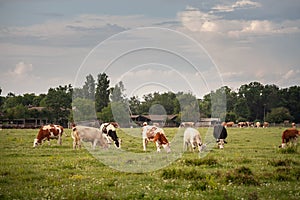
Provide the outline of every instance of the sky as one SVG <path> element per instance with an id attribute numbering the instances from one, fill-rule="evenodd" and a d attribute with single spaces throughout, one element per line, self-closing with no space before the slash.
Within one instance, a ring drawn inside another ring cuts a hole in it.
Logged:
<path id="1" fill-rule="evenodd" d="M 55 0 L 51 1 L 41 0 L 16 0 L 6 1 L 0 0 L 0 86 L 4 97 L 10 92 L 17 94 L 33 93 L 38 94 L 45 93 L 52 87 L 71 84 L 75 87 L 80 87 L 85 81 L 85 77 L 91 73 L 96 80 L 99 73 L 106 73 L 110 79 L 112 87 L 121 80 L 124 84 L 126 96 L 140 96 L 144 94 L 169 91 L 176 92 L 180 91 L 193 93 L 200 98 L 211 91 L 225 85 L 235 90 L 242 85 L 255 81 L 265 84 L 274 84 L 282 88 L 300 84 L 300 0 L 275 1 L 271 0 L 163 0 L 159 1 L 133 0 L 112 1 L 97 0 Z"/>

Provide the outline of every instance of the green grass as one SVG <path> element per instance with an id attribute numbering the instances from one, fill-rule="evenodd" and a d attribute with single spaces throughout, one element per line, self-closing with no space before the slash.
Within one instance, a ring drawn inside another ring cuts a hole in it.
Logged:
<path id="1" fill-rule="evenodd" d="M 228 142 L 222 150 L 215 147 L 204 157 L 200 158 L 197 153 L 189 152 L 184 153 L 182 157 L 176 160 L 168 166 L 148 173 L 133 173 L 117 171 L 107 166 L 94 157 L 85 149 L 73 150 L 71 137 L 63 136 L 63 146 L 56 145 L 56 141 L 51 141 L 51 147 L 46 143 L 37 148 L 32 148 L 33 140 L 37 134 L 37 130 L 0 130 L 0 199 L 300 199 L 300 155 L 299 148 L 292 151 L 283 152 L 277 148 L 281 143 L 281 135 L 283 128 L 256 129 L 252 128 L 228 128 Z M 121 149 L 136 153 L 143 153 L 141 140 L 139 131 L 132 135 L 125 134 L 126 130 L 117 132 L 123 141 Z M 166 128 L 165 131 L 170 141 L 176 133 L 176 129 Z M 154 143 L 148 143 L 147 153 L 156 151 Z M 202 138 L 205 138 L 206 128 L 199 128 Z M 159 154 L 166 155 L 164 150 Z M 70 136 L 70 130 L 67 131 Z"/>

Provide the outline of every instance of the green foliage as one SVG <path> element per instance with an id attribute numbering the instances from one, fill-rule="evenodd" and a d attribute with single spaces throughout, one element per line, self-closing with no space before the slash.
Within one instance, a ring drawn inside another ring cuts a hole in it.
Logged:
<path id="1" fill-rule="evenodd" d="M 97 112 L 103 111 L 101 110 L 108 105 L 109 101 L 110 90 L 109 89 L 110 80 L 109 80 L 107 75 L 105 74 L 107 73 L 100 73 L 99 75 L 98 73 L 96 88 L 95 97 L 96 105 L 95 103 L 96 109 Z"/>
<path id="2" fill-rule="evenodd" d="M 73 116 L 74 120 L 79 121 L 85 121 L 94 120 L 96 119 L 95 110 L 95 103 L 94 101 L 90 99 L 76 98 L 77 99 L 73 99 L 72 105 L 73 111 Z"/>
<path id="3" fill-rule="evenodd" d="M 266 119 L 268 121 L 272 123 L 281 123 L 285 120 L 292 120 L 293 118 L 290 113 L 288 109 L 283 107 L 277 107 L 279 108 L 275 108 L 271 109 L 271 112 L 267 114 Z"/>

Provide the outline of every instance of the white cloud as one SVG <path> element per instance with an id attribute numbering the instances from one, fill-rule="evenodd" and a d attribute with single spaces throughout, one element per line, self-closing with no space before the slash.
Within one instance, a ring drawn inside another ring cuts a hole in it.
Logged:
<path id="1" fill-rule="evenodd" d="M 14 75 L 19 76 L 27 76 L 33 69 L 33 68 L 32 64 L 27 64 L 22 61 L 18 63 L 17 63 L 13 71 L 9 72 L 14 76 Z"/>
<path id="2" fill-rule="evenodd" d="M 211 12 L 231 12 L 238 9 L 244 9 L 257 8 L 263 6 L 260 3 L 248 0 L 240 0 L 242 1 L 237 1 L 233 4 L 229 5 L 226 5 L 220 4 L 213 7 Z"/>
<path id="3" fill-rule="evenodd" d="M 177 13 L 179 14 L 177 15 L 183 26 L 190 30 L 191 31 L 198 32 L 196 31 L 204 32 L 208 32 L 217 31 L 218 27 L 216 23 L 215 22 L 217 17 L 213 15 L 211 15 L 207 13 L 202 12 L 199 10 L 195 8 L 188 6 L 185 11 Z"/>
<path id="4" fill-rule="evenodd" d="M 190 31 L 195 32 L 204 32 L 217 33 L 222 35 L 225 37 L 232 37 L 234 38 L 247 37 L 259 35 L 273 35 L 295 33 L 299 33 L 300 29 L 299 24 L 300 24 L 300 20 L 293 20 L 295 21 L 288 20 L 277 22 L 272 21 L 268 20 L 229 20 L 216 15 L 212 12 L 208 12 L 206 13 L 199 10 L 196 8 L 188 7 L 183 11 L 178 13 L 178 17 L 184 27 Z M 232 8 L 239 7 L 245 7 L 245 5 L 249 5 L 258 6 L 255 2 L 247 1 L 237 1 Z"/>

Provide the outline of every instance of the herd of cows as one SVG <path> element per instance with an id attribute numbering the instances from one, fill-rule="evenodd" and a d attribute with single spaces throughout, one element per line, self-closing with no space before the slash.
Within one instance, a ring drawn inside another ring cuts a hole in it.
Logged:
<path id="1" fill-rule="evenodd" d="M 92 144 L 92 148 L 95 149 L 97 145 L 105 149 L 108 149 L 112 143 L 117 148 L 121 148 L 122 140 L 117 136 L 117 132 L 118 124 L 114 122 L 100 124 L 100 128 L 96 128 L 84 126 L 76 126 L 74 123 L 72 126 L 72 131 L 71 135 L 73 140 L 73 149 L 81 148 L 81 142 L 89 142 Z M 152 142 L 156 144 L 157 152 L 160 152 L 161 147 L 163 147 L 167 153 L 171 152 L 170 144 L 165 134 L 163 129 L 154 125 L 155 126 L 148 125 L 145 121 L 141 131 L 143 147 L 143 150 L 146 151 L 146 147 L 149 142 Z M 64 130 L 62 126 L 58 125 L 51 124 L 49 125 L 45 125 L 40 128 L 36 138 L 34 140 L 33 147 L 40 145 L 47 140 L 50 146 L 50 139 L 58 139 L 58 144 L 62 145 L 62 137 Z M 205 148 L 206 144 L 203 144 L 200 134 L 197 129 L 191 127 L 185 128 L 183 139 L 183 147 L 185 151 L 190 147 L 193 152 L 196 148 L 200 152 Z M 227 138 L 227 131 L 226 127 L 233 126 L 229 123 L 224 123 L 214 126 L 213 135 L 218 145 L 218 148 L 223 149 L 225 144 L 227 143 L 225 139 Z M 293 127 L 285 130 L 282 134 L 282 143 L 279 147 L 285 148 L 288 143 L 296 143 L 300 133 L 294 125 Z M 269 125 L 264 123 L 262 127 L 266 127 Z M 240 128 L 244 126 L 239 125 Z M 255 125 L 259 128 L 258 124 Z"/>

